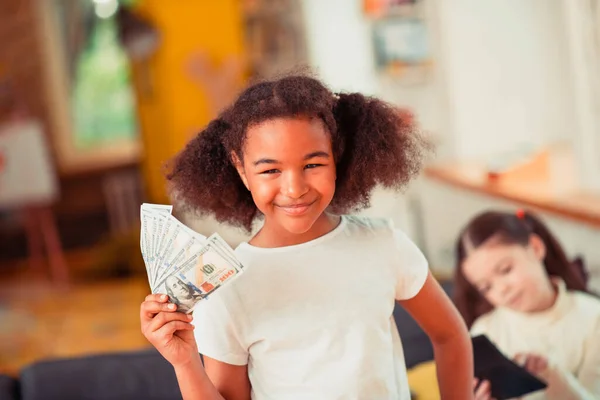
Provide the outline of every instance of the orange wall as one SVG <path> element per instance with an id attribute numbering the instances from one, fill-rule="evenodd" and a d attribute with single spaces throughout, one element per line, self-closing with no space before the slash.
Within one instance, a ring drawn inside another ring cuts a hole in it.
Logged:
<path id="1" fill-rule="evenodd" d="M 238 0 L 142 0 L 138 7 L 139 13 L 153 23 L 160 30 L 161 40 L 160 47 L 147 65 L 137 65 L 133 68 L 138 101 L 142 140 L 144 148 L 143 157 L 143 166 L 149 200 L 155 202 L 167 202 L 161 168 L 164 162 L 181 150 L 191 135 L 206 124 L 212 116 L 206 94 L 186 76 L 185 66 L 189 56 L 195 51 L 203 50 L 217 63 L 231 55 L 241 56 L 243 51 L 243 33 L 241 9 Z"/>

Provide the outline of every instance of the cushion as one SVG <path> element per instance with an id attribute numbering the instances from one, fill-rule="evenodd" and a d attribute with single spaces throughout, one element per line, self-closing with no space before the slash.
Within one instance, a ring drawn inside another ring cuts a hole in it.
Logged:
<path id="1" fill-rule="evenodd" d="M 5 400 L 15 400 L 19 399 L 18 381 L 14 378 L 6 375 L 0 374 L 0 399 Z"/>
<path id="2" fill-rule="evenodd" d="M 414 398 L 418 400 L 439 400 L 440 398 L 438 382 L 437 383 L 436 367 L 434 361 L 430 361 L 418 365 L 408 370 L 408 383 Z"/>
<path id="3" fill-rule="evenodd" d="M 97 355 L 77 358 L 52 360 L 37 362 L 21 370 L 21 394 L 23 400 L 59 399 L 63 400 L 138 399 L 163 400 L 182 399 L 173 368 L 155 349 L 131 352 Z"/>

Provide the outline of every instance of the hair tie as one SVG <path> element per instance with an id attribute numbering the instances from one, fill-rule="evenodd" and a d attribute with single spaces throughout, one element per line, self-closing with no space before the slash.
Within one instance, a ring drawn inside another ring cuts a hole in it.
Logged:
<path id="1" fill-rule="evenodd" d="M 526 213 L 524 209 L 518 209 L 515 214 L 516 215 L 518 219 L 523 220 L 525 219 Z"/>

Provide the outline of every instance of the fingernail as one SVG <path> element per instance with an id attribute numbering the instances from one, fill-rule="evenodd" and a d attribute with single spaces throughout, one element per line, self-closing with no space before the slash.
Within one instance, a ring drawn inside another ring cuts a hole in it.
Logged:
<path id="1" fill-rule="evenodd" d="M 164 301 L 167 300 L 167 295 L 163 295 L 160 297 L 162 298 L 160 299 Z"/>
<path id="2" fill-rule="evenodd" d="M 176 309 L 176 305 L 174 304 L 169 304 L 168 307 L 170 309 Z"/>
<path id="3" fill-rule="evenodd" d="M 190 314 L 187 314 L 187 319 L 192 320 L 193 318 L 194 317 Z"/>

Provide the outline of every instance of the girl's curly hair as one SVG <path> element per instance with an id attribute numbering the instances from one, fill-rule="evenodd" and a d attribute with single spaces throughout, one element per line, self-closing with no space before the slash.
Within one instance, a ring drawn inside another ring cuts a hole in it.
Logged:
<path id="1" fill-rule="evenodd" d="M 188 210 L 211 215 L 221 222 L 250 229 L 255 218 L 259 212 L 236 170 L 231 158 L 232 150 L 242 161 L 244 141 L 248 127 L 270 119 L 301 116 L 321 119 L 330 133 L 337 174 L 335 193 L 330 208 L 335 213 L 348 213 L 367 207 L 372 189 L 378 184 L 388 188 L 402 189 L 420 171 L 425 153 L 430 147 L 408 119 L 404 117 L 400 110 L 380 100 L 357 93 L 333 93 L 322 83 L 313 77 L 302 75 L 292 75 L 275 80 L 261 82 L 248 87 L 230 107 L 226 109 L 192 140 L 186 146 L 172 161 L 167 177 L 170 191 L 174 203 Z"/>

